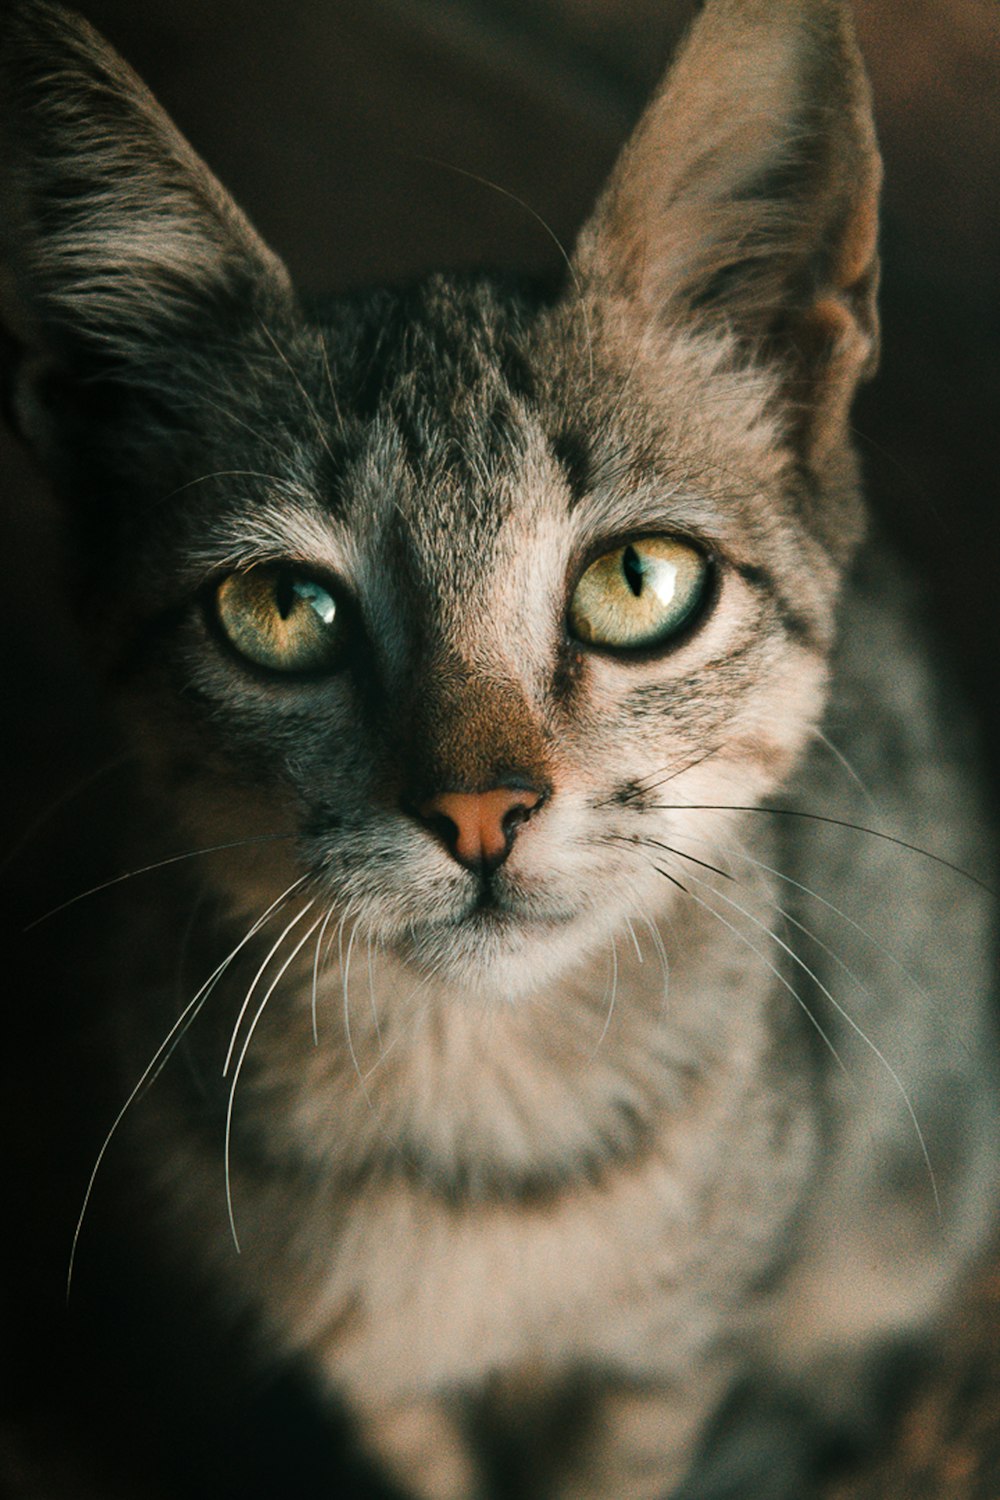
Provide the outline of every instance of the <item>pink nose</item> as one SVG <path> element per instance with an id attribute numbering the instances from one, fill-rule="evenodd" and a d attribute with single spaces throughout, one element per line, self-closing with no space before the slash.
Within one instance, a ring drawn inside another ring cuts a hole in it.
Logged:
<path id="1" fill-rule="evenodd" d="M 443 792 L 430 799 L 419 808 L 420 816 L 442 840 L 457 861 L 470 868 L 496 868 L 507 856 L 518 828 L 540 804 L 542 797 L 539 792 L 511 787 L 501 787 L 481 793 Z"/>

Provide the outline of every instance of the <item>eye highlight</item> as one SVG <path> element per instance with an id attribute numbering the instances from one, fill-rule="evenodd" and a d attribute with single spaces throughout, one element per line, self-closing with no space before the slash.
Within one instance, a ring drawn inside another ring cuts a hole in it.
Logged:
<path id="1" fill-rule="evenodd" d="M 627 541 L 597 558 L 580 577 L 570 603 L 569 624 L 572 635 L 585 644 L 627 651 L 649 649 L 667 643 L 694 615 L 706 597 L 711 567 L 705 555 L 691 544 L 671 537 L 649 536 Z"/>
<path id="2" fill-rule="evenodd" d="M 332 672 L 341 665 L 346 639 L 344 609 L 330 589 L 294 564 L 262 564 L 227 576 L 218 586 L 215 597 L 216 618 L 229 641 L 249 661 L 275 671 L 296 674 Z"/>

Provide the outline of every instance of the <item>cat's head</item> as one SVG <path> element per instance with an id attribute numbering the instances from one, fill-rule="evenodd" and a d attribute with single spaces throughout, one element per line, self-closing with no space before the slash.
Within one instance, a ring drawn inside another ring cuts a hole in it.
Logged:
<path id="1" fill-rule="evenodd" d="M 332 911 L 353 914 L 387 948 L 460 981 L 518 991 L 573 960 L 626 920 L 663 910 L 719 814 L 690 813 L 691 805 L 753 803 L 782 783 L 808 739 L 821 706 L 838 584 L 861 527 L 847 412 L 856 382 L 874 364 L 878 166 L 865 81 L 845 4 L 830 0 L 710 0 L 628 145 L 578 243 L 563 287 L 543 295 L 496 277 L 444 277 L 305 310 L 275 258 L 129 70 L 84 23 L 48 3 L 16 4 L 0 24 L 0 310 L 10 335 L 9 406 L 76 519 L 83 605 L 97 650 L 156 784 L 196 843 L 280 835 L 214 868 L 236 904 L 257 911 L 301 874 Z"/>

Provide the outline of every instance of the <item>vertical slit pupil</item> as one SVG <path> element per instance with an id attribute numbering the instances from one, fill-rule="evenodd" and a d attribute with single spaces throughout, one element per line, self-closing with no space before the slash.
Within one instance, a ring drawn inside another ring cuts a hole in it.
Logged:
<path id="1" fill-rule="evenodd" d="M 633 546 L 629 545 L 623 550 L 622 563 L 622 568 L 625 579 L 634 596 L 638 597 L 642 594 L 645 569 L 641 558 Z"/>
<path id="2" fill-rule="evenodd" d="M 281 572 L 276 577 L 274 587 L 274 597 L 276 606 L 283 622 L 288 619 L 297 600 L 297 593 L 295 588 L 293 576 L 288 572 Z"/>

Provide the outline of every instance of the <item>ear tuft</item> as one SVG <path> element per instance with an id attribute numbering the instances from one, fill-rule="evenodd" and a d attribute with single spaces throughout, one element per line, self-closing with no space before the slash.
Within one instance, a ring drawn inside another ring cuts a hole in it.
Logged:
<path id="1" fill-rule="evenodd" d="M 732 330 L 744 354 L 768 359 L 777 368 L 789 411 L 789 432 L 809 464 L 822 465 L 831 444 L 843 439 L 853 388 L 877 364 L 877 209 L 881 175 L 867 83 L 846 0 L 708 0 L 670 72 L 630 140 L 577 247 L 577 272 L 598 294 L 625 295 L 646 321 L 687 319 Z"/>
<path id="2" fill-rule="evenodd" d="M 137 77 L 84 20 L 44 0 L 18 0 L 0 17 L 0 318 L 27 349 L 79 374 L 93 366 L 123 368 L 139 379 L 172 332 L 211 325 L 291 295 L 287 274 Z"/>

